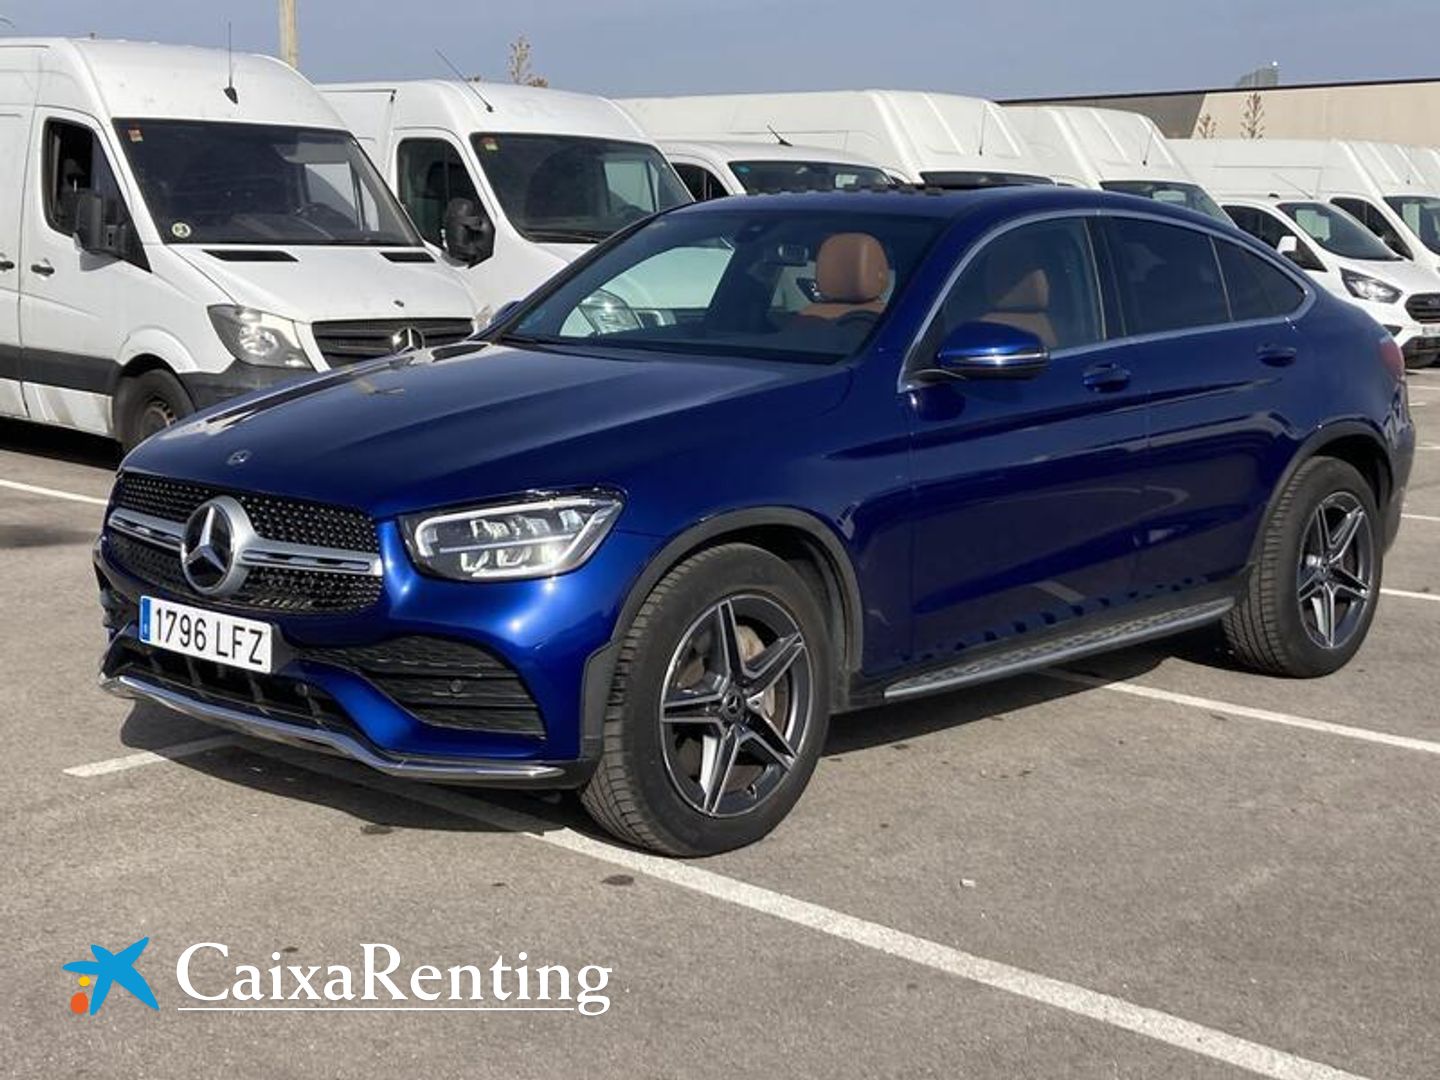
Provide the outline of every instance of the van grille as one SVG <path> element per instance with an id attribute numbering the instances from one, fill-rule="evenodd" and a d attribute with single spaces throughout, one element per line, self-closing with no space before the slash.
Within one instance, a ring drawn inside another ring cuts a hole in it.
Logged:
<path id="1" fill-rule="evenodd" d="M 1407 302 L 1407 310 L 1411 317 L 1422 323 L 1440 322 L 1440 293 L 1412 295 Z"/>
<path id="2" fill-rule="evenodd" d="M 312 328 L 320 352 L 330 366 L 341 367 L 367 360 L 391 355 L 408 348 L 401 332 L 412 329 L 419 336 L 418 346 L 427 348 L 453 344 L 470 336 L 474 329 L 473 323 L 464 319 L 318 321 Z"/>

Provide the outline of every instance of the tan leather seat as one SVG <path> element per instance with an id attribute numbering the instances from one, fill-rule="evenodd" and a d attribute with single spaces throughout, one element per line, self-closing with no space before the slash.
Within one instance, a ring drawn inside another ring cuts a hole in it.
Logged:
<path id="1" fill-rule="evenodd" d="M 1032 264 L 1029 270 L 1012 263 L 1006 266 L 1005 260 L 992 260 L 986 268 L 985 282 L 989 310 L 980 321 L 1008 325 L 1035 335 L 1049 348 L 1054 348 L 1058 339 L 1049 311 L 1050 301 L 1050 280 L 1045 270 Z"/>
<path id="2" fill-rule="evenodd" d="M 816 286 L 821 299 L 801 310 L 798 315 L 833 320 L 858 312 L 880 313 L 885 307 L 884 295 L 890 284 L 891 271 L 883 246 L 870 233 L 834 233 L 822 243 L 816 258 Z"/>

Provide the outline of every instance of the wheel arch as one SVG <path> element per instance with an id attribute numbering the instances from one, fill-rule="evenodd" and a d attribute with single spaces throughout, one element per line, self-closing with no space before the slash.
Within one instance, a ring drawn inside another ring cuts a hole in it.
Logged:
<path id="1" fill-rule="evenodd" d="M 620 644 L 626 631 L 655 585 L 675 566 L 699 552 L 725 543 L 748 543 L 774 554 L 796 568 L 818 594 L 831 629 L 835 663 L 831 694 L 832 708 L 839 710 L 847 706 L 851 674 L 858 671 L 863 648 L 862 607 L 858 579 L 845 545 L 830 527 L 815 515 L 789 507 L 762 507 L 721 513 L 689 528 L 663 545 L 631 584 L 616 621 L 611 641 L 588 660 L 584 680 L 582 756 L 593 759 L 599 753 L 604 712 Z"/>
<path id="2" fill-rule="evenodd" d="M 1317 457 L 1331 457 L 1353 466 L 1369 484 L 1382 518 L 1394 490 L 1394 471 L 1383 438 L 1374 427 L 1360 421 L 1340 421 L 1322 427 L 1303 441 L 1272 489 L 1260 527 L 1252 541 L 1249 563 L 1253 566 L 1263 544 L 1265 524 L 1271 519 L 1281 494 L 1298 470 L 1308 461 Z"/>

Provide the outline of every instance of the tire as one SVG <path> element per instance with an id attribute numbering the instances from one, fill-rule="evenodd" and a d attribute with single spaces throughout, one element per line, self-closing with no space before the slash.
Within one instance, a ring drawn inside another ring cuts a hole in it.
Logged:
<path id="1" fill-rule="evenodd" d="M 1265 527 L 1259 558 L 1251 570 L 1244 595 L 1222 621 L 1226 638 L 1238 660 L 1261 673 L 1301 678 L 1324 676 L 1344 666 L 1361 646 L 1373 620 L 1381 586 L 1383 563 L 1383 529 L 1373 490 L 1355 468 L 1335 458 L 1317 457 L 1304 462 L 1284 488 Z M 1343 540 L 1343 525 L 1355 511 L 1363 515 L 1340 560 L 1327 569 L 1321 549 L 1333 552 Z M 1325 644 L 1326 590 L 1333 588 L 1328 607 L 1331 644 Z M 1327 529 L 1317 527 L 1317 514 L 1324 506 Z M 1364 584 L 1364 600 L 1357 599 L 1356 584 Z M 1301 603 L 1302 582 L 1309 599 Z"/>
<path id="2" fill-rule="evenodd" d="M 116 433 L 124 451 L 128 452 L 151 435 L 194 412 L 195 407 L 188 393 L 176 377 L 167 370 L 154 369 L 122 380 L 116 394 L 115 407 Z"/>
<path id="3" fill-rule="evenodd" d="M 832 653 L 821 603 L 799 574 L 777 556 L 747 544 L 728 544 L 701 552 L 673 568 L 651 591 L 622 641 L 604 720 L 602 753 L 595 773 L 581 793 L 583 804 L 599 825 L 623 841 L 664 854 L 689 857 L 708 855 L 751 844 L 774 829 L 797 802 L 816 766 L 828 732 Z M 737 642 L 739 674 L 727 691 L 723 665 L 715 661 L 724 640 Z M 759 689 L 768 673 L 783 670 L 769 689 Z M 712 763 L 727 761 L 726 747 L 734 767 L 718 773 Z"/>

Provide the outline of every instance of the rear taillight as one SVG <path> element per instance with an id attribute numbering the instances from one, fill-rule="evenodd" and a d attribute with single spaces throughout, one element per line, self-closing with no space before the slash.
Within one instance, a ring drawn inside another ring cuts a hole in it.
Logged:
<path id="1" fill-rule="evenodd" d="M 1404 356 L 1401 348 L 1393 337 L 1387 335 L 1379 341 L 1379 353 L 1381 361 L 1386 368 L 1399 381 L 1404 381 L 1406 372 Z"/>

